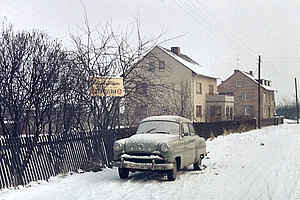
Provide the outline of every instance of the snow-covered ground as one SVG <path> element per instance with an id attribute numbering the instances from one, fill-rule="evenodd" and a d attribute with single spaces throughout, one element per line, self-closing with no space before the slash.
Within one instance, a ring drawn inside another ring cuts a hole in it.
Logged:
<path id="1" fill-rule="evenodd" d="M 219 137 L 207 142 L 208 157 L 203 162 L 204 168 L 200 171 L 187 170 L 179 172 L 179 176 L 177 180 L 173 182 L 167 181 L 164 175 L 153 173 L 137 173 L 131 174 L 128 180 L 120 180 L 117 173 L 117 169 L 105 169 L 103 172 L 76 174 L 64 177 L 54 177 L 48 182 L 44 181 L 34 182 L 30 184 L 27 188 L 13 189 L 5 189 L 0 192 L 0 199 L 6 200 L 15 199 L 103 199 L 300 199 L 300 126 L 296 124 L 284 124 L 284 125 L 268 127 L 239 134 L 239 133 Z"/>

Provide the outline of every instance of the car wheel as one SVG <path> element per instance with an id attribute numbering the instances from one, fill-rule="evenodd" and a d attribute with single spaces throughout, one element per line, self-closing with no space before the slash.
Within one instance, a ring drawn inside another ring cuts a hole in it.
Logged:
<path id="1" fill-rule="evenodd" d="M 199 162 L 197 162 L 193 164 L 194 170 L 200 170 L 200 167 L 202 162 L 202 158 L 200 157 L 198 161 Z"/>
<path id="2" fill-rule="evenodd" d="M 129 170 L 124 168 L 118 168 L 119 177 L 122 179 L 124 179 L 128 178 L 129 172 Z"/>
<path id="3" fill-rule="evenodd" d="M 167 176 L 169 181 L 174 181 L 177 177 L 177 162 L 175 159 L 174 167 L 171 171 L 170 169 L 167 173 Z"/>

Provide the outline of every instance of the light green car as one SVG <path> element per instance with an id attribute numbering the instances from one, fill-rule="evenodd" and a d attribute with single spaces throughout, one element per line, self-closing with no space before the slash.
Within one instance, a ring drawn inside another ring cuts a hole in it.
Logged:
<path id="1" fill-rule="evenodd" d="M 121 179 L 126 179 L 130 172 L 147 170 L 167 172 L 168 180 L 172 181 L 176 179 L 178 170 L 186 168 L 190 165 L 193 164 L 195 171 L 200 169 L 202 159 L 206 156 L 206 148 L 205 139 L 196 135 L 191 121 L 185 118 L 177 116 L 155 116 L 153 117 L 148 117 L 141 121 L 137 130 L 136 134 L 130 137 L 116 141 L 113 146 L 114 152 L 114 166 L 118 168 L 119 175 Z"/>

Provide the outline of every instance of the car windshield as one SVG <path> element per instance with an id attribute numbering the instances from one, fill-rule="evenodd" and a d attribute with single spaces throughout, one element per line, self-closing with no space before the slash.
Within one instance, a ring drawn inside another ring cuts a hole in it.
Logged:
<path id="1" fill-rule="evenodd" d="M 166 121 L 147 121 L 140 124 L 137 130 L 137 134 L 155 134 L 159 133 L 166 134 L 174 134 L 178 135 L 179 133 L 179 123 Z"/>

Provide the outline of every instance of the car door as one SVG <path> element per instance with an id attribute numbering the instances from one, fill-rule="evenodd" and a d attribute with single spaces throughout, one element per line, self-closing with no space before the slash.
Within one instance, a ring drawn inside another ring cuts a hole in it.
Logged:
<path id="1" fill-rule="evenodd" d="M 200 137 L 196 135 L 194 128 L 192 123 L 188 123 L 191 136 L 194 138 L 195 143 L 195 147 L 194 152 L 195 152 L 194 156 L 194 160 L 198 159 L 200 156 L 200 149 L 202 145 L 200 144 L 204 142 L 200 139 Z"/>
<path id="2" fill-rule="evenodd" d="M 184 145 L 184 159 L 185 161 L 184 166 L 187 166 L 193 163 L 194 163 L 196 154 L 195 147 L 195 139 L 191 134 L 190 129 L 188 123 L 183 123 L 182 125 Z"/>

